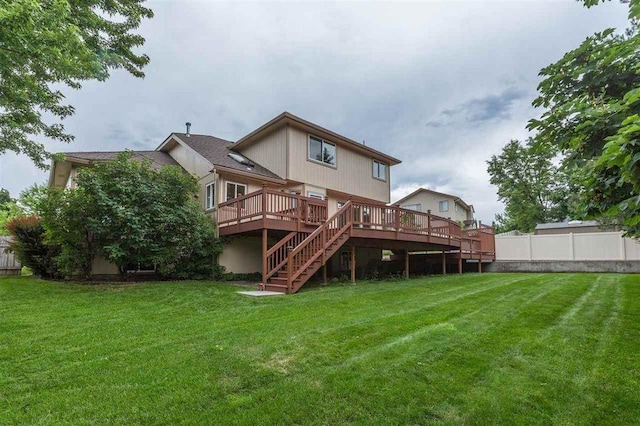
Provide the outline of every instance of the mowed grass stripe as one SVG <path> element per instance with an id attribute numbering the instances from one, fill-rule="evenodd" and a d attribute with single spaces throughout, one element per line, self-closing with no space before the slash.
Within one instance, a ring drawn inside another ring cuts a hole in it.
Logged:
<path id="1" fill-rule="evenodd" d="M 309 290 L 292 297 L 253 300 L 235 295 L 237 288 L 213 283 L 157 283 L 127 286 L 86 286 L 0 278 L 0 424 L 152 423 L 279 424 L 330 424 L 527 423 L 631 423 L 640 416 L 638 360 L 640 284 L 637 276 L 585 274 L 467 274 L 385 282 L 369 282 Z"/>

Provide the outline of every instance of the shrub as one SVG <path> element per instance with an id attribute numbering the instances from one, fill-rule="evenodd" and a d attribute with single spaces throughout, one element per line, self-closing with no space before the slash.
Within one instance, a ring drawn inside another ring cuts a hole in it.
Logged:
<path id="1" fill-rule="evenodd" d="M 23 216 L 12 219 L 7 225 L 7 229 L 13 238 L 10 248 L 15 254 L 23 266 L 30 268 L 34 274 L 47 278 L 60 278 L 61 274 L 56 263 L 56 258 L 60 252 L 60 247 L 53 245 L 48 245 L 45 241 L 45 230 L 39 217 L 33 216 Z"/>

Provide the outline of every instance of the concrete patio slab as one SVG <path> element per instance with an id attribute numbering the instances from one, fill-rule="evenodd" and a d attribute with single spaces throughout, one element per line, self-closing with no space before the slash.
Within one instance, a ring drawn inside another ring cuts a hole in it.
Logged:
<path id="1" fill-rule="evenodd" d="M 248 296 L 255 297 L 259 297 L 278 296 L 282 296 L 285 294 L 284 293 L 269 291 L 240 291 L 236 293 Z"/>

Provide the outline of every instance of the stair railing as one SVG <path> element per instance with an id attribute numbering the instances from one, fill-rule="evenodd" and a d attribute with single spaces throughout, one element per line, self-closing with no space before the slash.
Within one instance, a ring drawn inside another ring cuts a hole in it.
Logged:
<path id="1" fill-rule="evenodd" d="M 279 241 L 267 251 L 267 273 L 264 279 L 265 282 L 286 264 L 288 257 L 288 248 L 290 247 L 294 248 L 300 244 L 310 233 L 293 231 Z"/>
<path id="2" fill-rule="evenodd" d="M 287 262 L 287 286 L 289 294 L 293 289 L 293 283 L 315 260 L 324 255 L 326 249 L 343 234 L 351 229 L 353 222 L 352 202 L 349 199 L 337 212 L 296 247 L 289 250 Z"/>

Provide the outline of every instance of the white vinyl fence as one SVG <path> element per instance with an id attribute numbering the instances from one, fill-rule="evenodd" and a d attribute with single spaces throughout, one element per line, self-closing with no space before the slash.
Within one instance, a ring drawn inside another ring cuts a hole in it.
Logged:
<path id="1" fill-rule="evenodd" d="M 595 233 L 586 233 L 546 235 L 495 236 L 496 248 L 496 261 L 528 261 L 547 260 L 570 261 L 610 261 L 640 260 L 640 241 L 628 238 L 623 238 L 621 232 L 599 232 Z"/>

